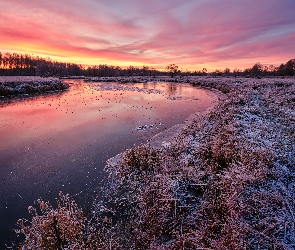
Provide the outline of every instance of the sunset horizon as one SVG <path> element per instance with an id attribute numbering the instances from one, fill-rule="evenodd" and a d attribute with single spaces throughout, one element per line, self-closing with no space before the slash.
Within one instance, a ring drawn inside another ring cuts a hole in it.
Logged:
<path id="1" fill-rule="evenodd" d="M 255 63 L 278 66 L 294 57 L 295 49 L 293 42 L 295 38 L 295 2 L 289 0 L 279 1 L 230 1 L 226 0 L 194 1 L 158 1 L 140 2 L 131 0 L 121 1 L 67 1 L 59 2 L 55 0 L 50 2 L 22 1 L 13 0 L 8 2 L 0 0 L 0 6 L 2 10 L 0 25 L 1 33 L 0 52 L 27 54 L 43 57 L 48 57 L 55 61 L 80 64 L 84 66 L 90 66 L 102 64 L 118 66 L 125 68 L 131 65 L 138 67 L 145 65 L 163 71 L 168 64 L 177 64 L 182 71 L 201 70 L 205 68 L 209 71 L 229 69 L 243 69 L 251 67 Z"/>

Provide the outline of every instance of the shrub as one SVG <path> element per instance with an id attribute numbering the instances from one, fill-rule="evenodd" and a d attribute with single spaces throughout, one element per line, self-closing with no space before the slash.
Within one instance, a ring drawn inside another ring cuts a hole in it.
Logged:
<path id="1" fill-rule="evenodd" d="M 20 249 L 46 249 L 50 250 L 61 249 L 80 249 L 85 246 L 87 242 L 84 236 L 85 225 L 86 220 L 81 209 L 79 209 L 77 204 L 67 195 L 60 193 L 57 202 L 57 208 L 53 208 L 51 204 L 40 199 L 37 200 L 38 208 L 31 206 L 28 209 L 33 216 L 31 221 L 23 219 L 18 220 L 17 224 L 20 229 L 16 231 L 18 234 L 26 236 L 24 242 L 20 244 Z M 40 210 L 41 214 L 38 214 L 37 210 Z"/>

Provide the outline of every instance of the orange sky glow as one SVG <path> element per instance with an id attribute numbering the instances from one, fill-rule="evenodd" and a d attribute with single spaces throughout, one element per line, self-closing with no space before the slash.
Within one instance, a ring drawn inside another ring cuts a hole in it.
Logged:
<path id="1" fill-rule="evenodd" d="M 126 67 L 130 65 L 141 67 L 145 65 L 159 69 L 163 69 L 169 64 L 173 63 L 183 70 L 201 70 L 206 67 L 208 71 L 251 67 L 254 63 L 259 62 L 264 65 L 273 65 L 277 66 L 295 57 L 295 0 L 289 0 L 254 0 L 245 1 L 219 0 L 164 0 L 160 1 L 114 0 L 73 0 L 53 1 L 25 0 L 12 0 L 8 1 L 0 0 L 0 31 L 1 35 L 0 44 L 0 52 L 32 54 L 62 62 L 71 62 L 87 66 L 105 64 Z"/>

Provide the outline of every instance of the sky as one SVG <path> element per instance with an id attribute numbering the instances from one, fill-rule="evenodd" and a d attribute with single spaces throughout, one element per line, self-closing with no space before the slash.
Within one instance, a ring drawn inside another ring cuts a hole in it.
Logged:
<path id="1" fill-rule="evenodd" d="M 277 66 L 295 57 L 295 0 L 61 0 L 0 0 L 0 52 L 5 52 L 37 55 L 50 58 L 55 61 L 78 63 L 86 66 L 104 64 L 125 67 L 132 65 L 142 67 L 143 65 L 163 70 L 169 64 L 177 64 L 181 70 L 201 70 L 206 67 L 208 71 L 230 69 L 243 69 L 251 67 L 258 62 L 264 65 L 272 65 Z"/>

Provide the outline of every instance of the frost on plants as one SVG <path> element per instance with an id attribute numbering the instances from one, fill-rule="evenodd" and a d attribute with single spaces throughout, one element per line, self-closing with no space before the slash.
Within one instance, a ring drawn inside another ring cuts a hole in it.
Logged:
<path id="1" fill-rule="evenodd" d="M 18 220 L 17 224 L 19 228 L 18 233 L 25 236 L 24 242 L 20 244 L 21 249 L 78 249 L 86 244 L 84 236 L 85 222 L 85 218 L 81 209 L 79 209 L 76 203 L 67 195 L 60 193 L 57 202 L 57 206 L 55 209 L 49 202 L 45 202 L 40 199 L 36 201 L 38 208 L 31 206 L 28 209 L 33 217 L 31 221 L 24 219 Z M 36 211 L 39 210 L 40 214 Z"/>
<path id="2" fill-rule="evenodd" d="M 219 104 L 205 115 L 199 115 L 189 122 L 171 142 L 169 147 L 154 149 L 147 145 L 134 148 L 122 154 L 119 161 L 111 161 L 106 168 L 109 174 L 104 203 L 96 201 L 97 208 L 102 206 L 111 209 L 116 218 L 111 230 L 116 241 L 122 249 L 295 249 L 294 215 L 295 211 L 294 187 L 295 183 L 294 175 L 295 139 L 294 141 L 295 88 L 294 79 L 255 79 L 203 78 L 181 79 L 192 84 L 221 91 Z M 96 216 L 100 214 L 99 209 L 95 209 Z"/>

